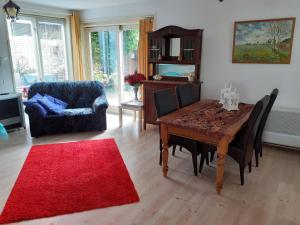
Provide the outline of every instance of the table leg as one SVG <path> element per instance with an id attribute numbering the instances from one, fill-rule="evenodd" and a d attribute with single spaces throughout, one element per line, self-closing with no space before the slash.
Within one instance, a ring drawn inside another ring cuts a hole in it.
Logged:
<path id="1" fill-rule="evenodd" d="M 136 111 L 134 109 L 133 114 L 133 120 L 136 121 Z"/>
<path id="2" fill-rule="evenodd" d="M 123 110 L 121 105 L 119 108 L 119 127 L 122 127 L 123 120 L 122 116 L 123 118 Z"/>
<path id="3" fill-rule="evenodd" d="M 219 143 L 217 147 L 217 151 L 218 157 L 217 162 L 216 179 L 216 190 L 219 195 L 221 191 L 223 186 L 224 167 L 225 158 L 228 150 L 228 142 L 224 139 L 222 139 Z"/>
<path id="4" fill-rule="evenodd" d="M 167 177 L 168 169 L 168 162 L 169 150 L 168 152 L 169 145 L 168 147 L 169 136 L 167 126 L 163 125 L 160 126 L 161 132 L 161 137 L 163 144 L 162 160 L 163 164 L 163 176 L 166 177 Z"/>
<path id="5" fill-rule="evenodd" d="M 138 123 L 139 131 L 142 131 L 142 111 L 140 111 L 142 110 L 138 111 Z"/>

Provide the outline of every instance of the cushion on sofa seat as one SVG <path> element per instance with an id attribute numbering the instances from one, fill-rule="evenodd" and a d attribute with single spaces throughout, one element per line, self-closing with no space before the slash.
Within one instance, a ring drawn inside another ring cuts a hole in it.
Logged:
<path id="1" fill-rule="evenodd" d="M 92 108 L 76 108 L 72 109 L 66 109 L 63 111 L 63 115 L 68 116 L 83 115 L 88 115 L 93 113 L 93 112 Z"/>
<path id="2" fill-rule="evenodd" d="M 67 106 L 67 103 L 64 102 L 51 96 L 47 95 L 46 95 L 41 99 L 39 99 L 37 100 L 39 104 L 40 104 L 49 112 L 47 113 L 52 113 L 60 115 L 62 115 L 64 110 Z"/>

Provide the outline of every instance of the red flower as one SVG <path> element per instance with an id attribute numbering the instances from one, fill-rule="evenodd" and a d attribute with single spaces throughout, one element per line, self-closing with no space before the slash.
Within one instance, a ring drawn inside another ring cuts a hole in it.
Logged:
<path id="1" fill-rule="evenodd" d="M 136 74 L 130 74 L 126 76 L 125 75 L 124 81 L 127 83 L 132 86 L 139 85 L 141 84 L 141 81 L 145 80 L 145 76 L 144 75 L 139 73 L 134 73 Z"/>

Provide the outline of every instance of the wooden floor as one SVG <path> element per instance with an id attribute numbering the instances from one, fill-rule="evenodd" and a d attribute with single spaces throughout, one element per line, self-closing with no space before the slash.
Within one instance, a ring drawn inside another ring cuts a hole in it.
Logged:
<path id="1" fill-rule="evenodd" d="M 31 146 L 35 144 L 65 142 L 88 139 L 115 138 L 126 165 L 140 197 L 139 203 L 84 212 L 24 222 L 18 224 L 52 225 L 59 224 L 66 224 L 77 225 L 81 224 L 114 225 L 118 224 L 127 225 L 161 224 L 178 225 L 186 224 L 221 225 L 295 225 L 300 224 L 300 152 L 288 151 L 271 147 L 264 147 L 264 154 L 259 168 L 253 168 L 252 173 L 245 172 L 245 186 L 240 185 L 238 165 L 229 158 L 226 159 L 224 181 L 224 187 L 221 195 L 217 195 L 215 189 L 215 166 L 214 162 L 210 167 L 205 166 L 202 173 L 196 178 L 193 174 L 191 155 L 186 152 L 177 152 L 175 157 L 170 157 L 169 163 L 169 178 L 163 178 L 161 168 L 158 164 L 158 127 L 149 126 L 146 132 L 138 133 L 137 122 L 129 121 L 122 129 L 112 125 L 110 130 L 102 134 L 97 132 L 48 136 L 36 139 L 30 139 L 29 129 L 16 132 L 10 134 L 10 140 L 6 142 L 0 141 L 0 210 L 2 210 Z M 109 124 L 115 124 L 117 117 L 109 116 Z"/>

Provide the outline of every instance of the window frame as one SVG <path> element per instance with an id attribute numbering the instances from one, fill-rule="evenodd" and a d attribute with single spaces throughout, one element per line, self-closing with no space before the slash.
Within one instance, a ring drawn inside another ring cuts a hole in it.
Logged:
<path id="1" fill-rule="evenodd" d="M 43 16 L 39 15 L 27 14 L 24 13 L 19 16 L 20 20 L 24 19 L 30 21 L 32 26 L 31 25 L 31 30 L 33 38 L 34 44 L 34 51 L 36 63 L 36 71 L 39 80 L 44 80 L 44 69 L 42 52 L 41 45 L 41 41 L 38 26 L 39 22 L 62 24 L 63 28 L 62 33 L 63 31 L 64 52 L 65 68 L 66 72 L 65 81 L 70 81 L 74 80 L 73 71 L 73 65 L 71 45 L 71 37 L 70 24 L 70 20 L 68 16 L 61 17 Z M 13 77 L 14 88 L 17 92 L 20 91 L 18 86 L 16 85 L 15 76 L 15 70 L 12 58 L 13 57 L 10 39 L 12 35 L 10 25 L 10 21 L 6 19 L 6 25 L 8 42 L 11 60 L 12 73 Z"/>
<path id="2" fill-rule="evenodd" d="M 124 97 L 124 84 L 123 80 L 124 74 L 124 60 L 123 55 L 124 57 L 123 46 L 123 31 L 135 29 L 139 29 L 139 25 L 138 22 L 133 22 L 129 23 L 122 24 L 116 25 L 104 25 L 86 26 L 84 29 L 83 43 L 83 47 L 86 46 L 84 49 L 85 58 L 84 63 L 84 71 L 87 78 L 94 81 L 93 73 L 91 41 L 91 32 L 112 31 L 117 31 L 117 36 L 116 38 L 117 42 L 117 49 L 118 53 L 117 57 L 118 71 L 119 76 L 118 77 L 118 105 L 120 106 L 123 101 Z M 115 111 L 118 110 L 114 107 L 110 107 L 110 111 Z"/>

